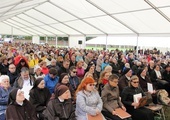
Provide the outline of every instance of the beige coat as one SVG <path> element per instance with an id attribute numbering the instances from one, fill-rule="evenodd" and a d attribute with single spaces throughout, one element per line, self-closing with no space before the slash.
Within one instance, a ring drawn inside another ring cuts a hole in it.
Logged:
<path id="1" fill-rule="evenodd" d="M 119 88 L 117 87 L 112 87 L 108 82 L 104 87 L 101 94 L 102 99 L 103 103 L 103 110 L 105 111 L 109 111 L 110 113 L 117 108 L 119 108 L 123 106 L 123 105 L 120 99 L 119 94 Z"/>

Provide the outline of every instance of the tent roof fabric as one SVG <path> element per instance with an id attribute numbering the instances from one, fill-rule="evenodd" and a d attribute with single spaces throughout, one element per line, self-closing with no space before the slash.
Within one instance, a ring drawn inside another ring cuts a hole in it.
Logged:
<path id="1" fill-rule="evenodd" d="M 0 0 L 0 34 L 11 34 L 11 27 L 14 29 L 12 34 L 19 35 L 30 35 L 53 36 L 65 36 L 78 35 L 82 36 L 99 35 L 131 35 L 135 36 L 150 35 L 160 35 L 164 36 L 166 35 L 170 35 L 170 0 Z"/>

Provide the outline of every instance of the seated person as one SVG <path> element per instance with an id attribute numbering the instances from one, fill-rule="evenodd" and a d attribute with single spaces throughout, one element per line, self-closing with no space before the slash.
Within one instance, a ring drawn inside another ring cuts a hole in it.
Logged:
<path id="1" fill-rule="evenodd" d="M 86 115 L 88 114 L 94 116 L 98 116 L 96 115 L 101 114 L 101 112 L 103 104 L 101 99 L 99 95 L 97 90 L 95 90 L 95 80 L 91 77 L 87 77 L 83 79 L 83 80 L 80 84 L 76 92 L 76 112 L 77 120 L 87 120 L 87 116 Z"/>
<path id="2" fill-rule="evenodd" d="M 129 86 L 123 89 L 121 96 L 122 103 L 124 104 L 127 110 L 127 112 L 131 114 L 132 115 L 132 119 L 135 120 L 154 120 L 154 116 L 152 111 L 144 107 L 137 108 L 139 105 L 139 103 L 135 102 L 133 98 L 135 96 L 133 95 L 140 94 L 141 92 L 142 96 L 146 96 L 145 95 L 143 91 L 139 86 L 139 79 L 138 77 L 134 75 L 135 76 L 132 76 L 129 82 Z"/>
<path id="3" fill-rule="evenodd" d="M 8 98 L 9 94 L 12 89 L 12 87 L 10 87 L 10 81 L 8 76 L 6 75 L 1 75 L 0 78 L 0 120 L 5 120 L 5 113 L 7 106 Z"/>
<path id="4" fill-rule="evenodd" d="M 103 112 L 102 110 L 103 115 L 107 117 L 108 118 L 115 120 L 123 120 L 117 116 L 116 113 L 115 109 L 118 108 L 120 108 L 124 110 L 125 112 L 126 110 L 126 109 L 122 103 L 120 99 L 119 94 L 118 81 L 119 77 L 115 74 L 111 74 L 113 75 L 109 76 L 108 80 L 109 80 L 107 84 L 104 87 L 101 94 L 101 97 L 103 101 Z"/>
<path id="5" fill-rule="evenodd" d="M 30 96 L 29 100 L 33 106 L 34 106 L 39 117 L 39 120 L 43 120 L 43 116 L 42 113 L 46 108 L 48 102 L 51 96 L 49 89 L 45 87 L 45 83 L 43 78 L 42 77 L 38 77 L 40 78 L 37 78 L 34 84 L 32 89 L 31 89 L 29 94 Z"/>
<path id="6" fill-rule="evenodd" d="M 49 101 L 49 102 L 46 109 L 43 113 L 45 117 L 45 120 L 76 120 L 75 114 L 74 112 L 74 108 L 72 102 L 72 100 L 70 98 L 70 92 L 68 87 L 64 85 L 59 85 L 61 86 L 58 86 L 55 92 L 55 98 Z"/>
<path id="7" fill-rule="evenodd" d="M 19 89 L 16 88 L 14 89 L 10 92 L 8 102 L 8 106 L 6 112 L 6 120 L 38 120 L 38 118 L 37 118 L 35 109 L 27 99 L 25 99 L 24 94 L 24 92 Z"/>

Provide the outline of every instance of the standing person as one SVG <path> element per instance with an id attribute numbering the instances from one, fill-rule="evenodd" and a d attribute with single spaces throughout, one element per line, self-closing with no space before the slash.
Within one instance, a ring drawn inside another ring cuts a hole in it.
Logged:
<path id="1" fill-rule="evenodd" d="M 6 112 L 6 120 L 38 120 L 37 116 L 36 115 L 35 109 L 27 99 L 25 99 L 24 94 L 24 92 L 17 88 L 14 89 L 10 92 L 8 102 L 8 106 Z"/>
<path id="2" fill-rule="evenodd" d="M 119 77 L 115 74 L 111 74 L 113 75 L 109 76 L 108 80 L 109 80 L 108 82 L 104 87 L 102 91 L 101 96 L 103 103 L 103 112 L 102 110 L 103 115 L 111 119 L 116 120 L 123 120 L 117 116 L 116 113 L 115 109 L 120 108 L 125 111 L 126 111 L 126 109 L 120 99 L 119 93 L 118 82 Z"/>
<path id="3" fill-rule="evenodd" d="M 43 120 L 43 116 L 42 113 L 46 108 L 48 102 L 51 96 L 50 92 L 49 92 L 48 88 L 45 87 L 45 82 L 43 78 L 42 77 L 38 77 L 40 78 L 37 78 L 34 84 L 32 89 L 31 89 L 29 94 L 30 96 L 29 100 L 31 103 L 35 108 L 39 118 L 39 120 Z"/>
<path id="4" fill-rule="evenodd" d="M 141 93 L 143 97 L 144 95 L 145 97 L 145 95 L 142 89 L 140 88 L 139 83 L 139 78 L 135 75 L 133 76 L 132 76 L 129 82 L 129 86 L 123 89 L 121 97 L 121 99 L 127 110 L 127 112 L 131 114 L 132 115 L 132 119 L 135 120 L 154 120 L 154 116 L 151 110 L 144 107 L 141 107 L 136 109 L 134 108 L 139 106 L 139 103 L 134 102 L 133 98 L 135 94 L 137 94 Z"/>
<path id="5" fill-rule="evenodd" d="M 81 83 L 78 88 L 76 92 L 76 112 L 77 120 L 87 120 L 86 115 L 87 114 L 94 116 L 98 116 L 96 115 L 101 114 L 101 112 L 103 105 L 102 101 L 99 95 L 97 90 L 95 90 L 94 86 L 95 86 L 94 82 L 95 83 L 94 79 L 90 77 L 86 77 Z"/>
<path id="6" fill-rule="evenodd" d="M 7 106 L 8 98 L 9 94 L 12 89 L 10 86 L 9 79 L 10 78 L 6 75 L 2 75 L 1 77 L 0 75 L 0 120 L 5 120 L 5 113 Z"/>
<path id="7" fill-rule="evenodd" d="M 75 114 L 74 112 L 74 108 L 72 102 L 72 100 L 70 98 L 70 92 L 68 87 L 64 85 L 59 85 L 61 86 L 58 86 L 55 92 L 55 98 L 49 101 L 49 102 L 46 109 L 43 113 L 45 116 L 45 120 L 76 120 Z"/>

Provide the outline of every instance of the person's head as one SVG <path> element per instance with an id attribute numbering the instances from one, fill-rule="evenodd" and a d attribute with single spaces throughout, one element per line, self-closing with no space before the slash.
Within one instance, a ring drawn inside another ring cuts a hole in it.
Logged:
<path id="1" fill-rule="evenodd" d="M 160 65 L 156 64 L 154 68 L 156 71 L 160 71 Z"/>
<path id="2" fill-rule="evenodd" d="M 105 67 L 104 70 L 105 71 L 110 72 L 111 74 L 112 70 L 112 67 L 109 65 Z"/>
<path id="3" fill-rule="evenodd" d="M 54 59 L 51 60 L 51 65 L 54 66 L 56 66 L 56 60 Z"/>
<path id="4" fill-rule="evenodd" d="M 101 53 L 98 57 L 98 59 L 103 59 L 103 55 Z"/>
<path id="5" fill-rule="evenodd" d="M 69 81 L 69 77 L 67 73 L 62 73 L 59 78 L 59 83 L 67 84 Z"/>
<path id="6" fill-rule="evenodd" d="M 83 90 L 89 91 L 89 92 L 94 90 L 95 88 L 95 80 L 91 77 L 88 77 L 84 78 L 78 87 L 77 91 L 76 92 Z"/>
<path id="7" fill-rule="evenodd" d="M 133 75 L 130 80 L 129 82 L 131 83 L 129 85 L 136 88 L 139 87 L 139 78 L 135 75 Z"/>
<path id="8" fill-rule="evenodd" d="M 49 76 L 53 79 L 57 76 L 57 70 L 54 68 L 50 68 L 49 72 Z"/>
<path id="9" fill-rule="evenodd" d="M 93 74 L 95 69 L 95 65 L 92 61 L 88 66 L 86 70 L 88 72 L 92 73 Z"/>
<path id="10" fill-rule="evenodd" d="M 23 80 L 28 80 L 29 78 L 29 69 L 27 67 L 23 67 L 21 70 L 21 76 Z"/>
<path id="11" fill-rule="evenodd" d="M 130 68 L 130 64 L 129 63 L 125 63 L 124 67 L 125 65 L 125 68 Z"/>
<path id="12" fill-rule="evenodd" d="M 85 76 L 84 74 L 84 78 L 88 77 L 92 77 L 93 79 L 93 74 L 89 72 L 86 72 Z"/>
<path id="13" fill-rule="evenodd" d="M 55 92 L 55 96 L 56 98 L 60 98 L 64 100 L 69 99 L 71 95 L 69 89 L 66 85 L 61 85 L 59 86 L 58 86 Z"/>
<path id="14" fill-rule="evenodd" d="M 73 54 L 72 53 L 71 60 L 72 61 L 74 62 L 76 59 L 75 55 Z"/>
<path id="15" fill-rule="evenodd" d="M 83 62 L 82 61 L 78 61 L 76 67 L 81 68 L 82 68 L 83 64 Z"/>
<path id="16" fill-rule="evenodd" d="M 150 60 L 152 61 L 149 61 L 149 64 L 151 68 L 153 68 L 155 64 L 154 61 Z"/>
<path id="17" fill-rule="evenodd" d="M 10 73 L 14 73 L 16 70 L 16 66 L 14 64 L 10 64 L 9 67 L 9 69 Z"/>
<path id="18" fill-rule="evenodd" d="M 142 68 L 138 70 L 138 75 L 142 77 L 145 77 L 147 72 L 145 68 Z"/>
<path id="19" fill-rule="evenodd" d="M 117 87 L 118 83 L 118 81 L 119 77 L 115 74 L 113 74 L 109 76 L 108 81 L 109 79 L 109 84 L 113 87 Z"/>
<path id="20" fill-rule="evenodd" d="M 100 78 L 100 79 L 104 79 L 108 80 L 109 76 L 111 75 L 110 72 L 104 71 L 102 73 L 101 71 Z"/>
<path id="21" fill-rule="evenodd" d="M 123 74 L 127 76 L 127 77 L 131 77 L 132 75 L 132 70 L 130 68 L 126 68 L 123 72 Z"/>
<path id="22" fill-rule="evenodd" d="M 63 67 L 67 69 L 69 68 L 70 62 L 71 61 L 66 60 L 64 61 L 63 62 Z"/>
<path id="23" fill-rule="evenodd" d="M 25 100 L 24 92 L 20 89 L 16 88 L 14 88 L 9 94 L 8 102 L 8 106 L 10 104 L 14 104 L 14 102 L 21 103 Z"/>
<path id="24" fill-rule="evenodd" d="M 10 87 L 10 81 L 9 83 L 10 79 L 9 81 L 9 76 L 5 75 L 1 75 L 0 78 L 0 86 L 6 89 Z"/>
<path id="25" fill-rule="evenodd" d="M 2 63 L 6 65 L 7 65 L 8 61 L 8 58 L 5 56 L 3 56 L 0 58 Z"/>
<path id="26" fill-rule="evenodd" d="M 40 75 L 41 73 L 42 68 L 38 65 L 34 67 L 34 72 L 36 75 Z"/>
<path id="27" fill-rule="evenodd" d="M 57 62 L 63 63 L 63 57 L 62 56 L 58 56 L 57 58 Z"/>
<path id="28" fill-rule="evenodd" d="M 26 65 L 26 61 L 23 59 L 21 59 L 19 63 L 20 64 L 22 65 L 20 66 L 25 66 Z"/>
<path id="29" fill-rule="evenodd" d="M 109 60 L 108 59 L 104 59 L 104 63 L 109 63 Z"/>
<path id="30" fill-rule="evenodd" d="M 75 66 L 71 66 L 69 70 L 70 70 L 70 75 L 72 76 L 76 76 L 77 70 Z"/>
<path id="31" fill-rule="evenodd" d="M 43 78 L 44 77 L 38 77 L 34 83 L 33 88 L 33 89 L 36 88 L 43 89 L 45 86 L 45 82 Z"/>
<path id="32" fill-rule="evenodd" d="M 43 61 L 40 63 L 42 64 L 42 68 L 46 68 L 47 66 L 47 62 Z"/>

